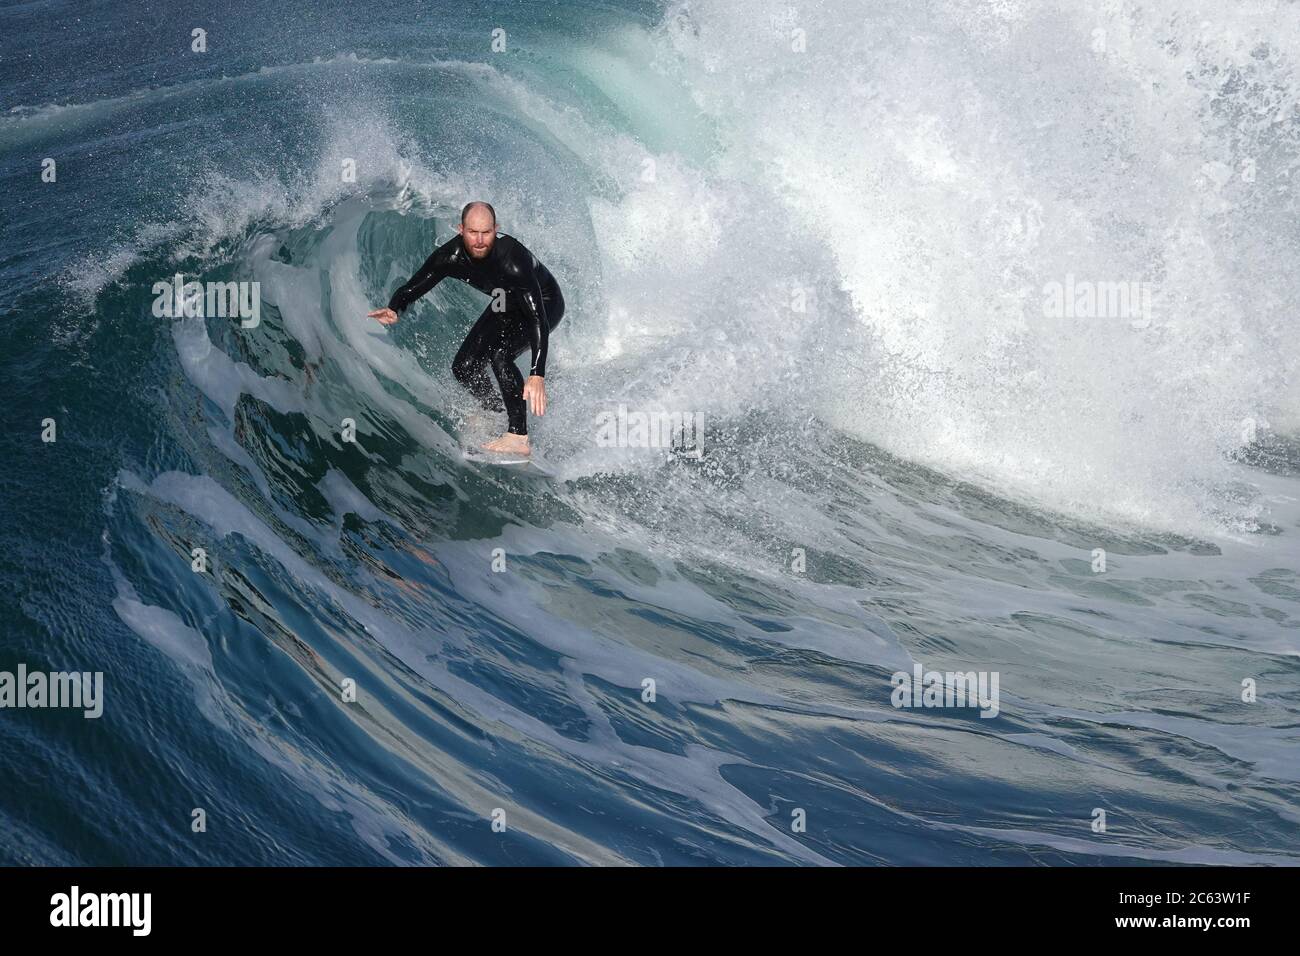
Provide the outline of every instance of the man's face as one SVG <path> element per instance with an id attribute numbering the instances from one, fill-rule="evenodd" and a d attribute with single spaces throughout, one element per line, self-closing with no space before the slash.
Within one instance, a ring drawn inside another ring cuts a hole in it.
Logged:
<path id="1" fill-rule="evenodd" d="M 480 208 L 474 208 L 458 228 L 466 248 L 471 257 L 475 259 L 483 259 L 489 254 L 495 241 L 496 225 L 491 214 Z"/>

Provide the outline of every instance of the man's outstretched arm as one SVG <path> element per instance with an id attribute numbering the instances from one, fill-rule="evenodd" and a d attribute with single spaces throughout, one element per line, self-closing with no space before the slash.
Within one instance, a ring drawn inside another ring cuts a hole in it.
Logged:
<path id="1" fill-rule="evenodd" d="M 403 311 L 438 284 L 446 275 L 445 267 L 438 259 L 438 251 L 434 251 L 411 278 L 394 292 L 386 308 L 369 312 L 368 316 L 376 318 L 383 324 L 392 324 Z"/>
<path id="2" fill-rule="evenodd" d="M 400 314 L 411 304 L 427 293 L 445 277 L 446 273 L 439 260 L 438 250 L 434 251 L 408 282 L 394 292 L 387 307 Z"/>

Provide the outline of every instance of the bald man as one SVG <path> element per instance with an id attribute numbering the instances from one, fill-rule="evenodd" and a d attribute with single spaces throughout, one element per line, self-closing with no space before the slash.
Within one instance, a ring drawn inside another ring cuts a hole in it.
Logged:
<path id="1" fill-rule="evenodd" d="M 503 436 L 480 446 L 487 451 L 530 455 L 526 412 L 542 416 L 546 410 L 545 376 L 549 336 L 564 314 L 564 301 L 553 275 L 521 242 L 497 231 L 494 209 L 486 202 L 471 202 L 463 208 L 457 236 L 437 248 L 409 281 L 394 292 L 387 307 L 367 313 L 386 326 L 395 323 L 402 312 L 446 277 L 458 278 L 493 298 L 474 324 L 453 360 L 452 373 L 485 410 L 507 413 L 508 429 Z M 529 378 L 525 382 L 514 362 L 524 351 L 531 351 Z M 501 395 L 494 391 L 486 372 L 490 365 Z"/>

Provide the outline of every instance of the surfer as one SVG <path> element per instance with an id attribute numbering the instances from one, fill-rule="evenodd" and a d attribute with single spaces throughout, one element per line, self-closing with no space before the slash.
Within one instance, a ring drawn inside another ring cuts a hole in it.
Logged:
<path id="1" fill-rule="evenodd" d="M 402 312 L 446 277 L 458 278 L 493 298 L 468 333 L 452 363 L 453 374 L 485 410 L 507 413 L 508 429 L 503 436 L 480 446 L 488 451 L 530 455 L 526 411 L 543 416 L 547 403 L 544 383 L 549 336 L 564 314 L 564 301 L 557 282 L 547 268 L 516 238 L 497 232 L 494 207 L 478 200 L 464 206 L 456 236 L 436 249 L 414 275 L 392 295 L 387 307 L 367 313 L 386 326 L 395 323 Z M 529 376 L 525 382 L 514 362 L 525 351 L 531 351 Z M 490 365 L 501 394 L 494 392 L 486 371 Z"/>

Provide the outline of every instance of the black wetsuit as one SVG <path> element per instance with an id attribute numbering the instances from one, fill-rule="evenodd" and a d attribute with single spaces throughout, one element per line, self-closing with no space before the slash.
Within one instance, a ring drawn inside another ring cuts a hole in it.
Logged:
<path id="1" fill-rule="evenodd" d="M 494 297 L 469 332 L 453 361 L 452 372 L 486 410 L 498 411 L 507 411 L 510 433 L 527 435 L 527 414 L 523 393 L 524 381 L 513 361 L 526 350 L 531 349 L 530 375 L 545 376 L 549 336 L 564 314 L 564 301 L 553 275 L 523 244 L 509 235 L 498 233 L 488 254 L 482 261 L 471 258 L 459 234 L 436 249 L 408 282 L 394 293 L 387 306 L 399 314 L 444 278 L 455 277 Z M 485 371 L 490 364 L 501 392 L 499 399 Z M 502 311 L 492 310 L 496 301 L 504 302 Z M 505 290 L 498 299 L 496 290 Z"/>

